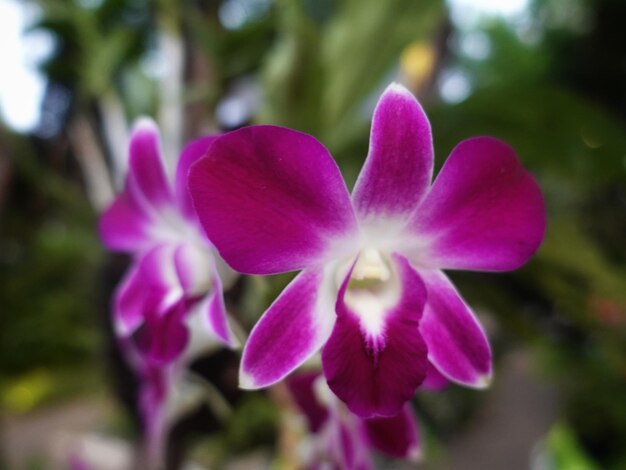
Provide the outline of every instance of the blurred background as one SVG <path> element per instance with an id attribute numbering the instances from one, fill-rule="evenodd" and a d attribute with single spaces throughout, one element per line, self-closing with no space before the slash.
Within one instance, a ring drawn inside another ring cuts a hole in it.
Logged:
<path id="1" fill-rule="evenodd" d="M 369 122 L 376 99 L 390 81 L 401 81 L 417 95 L 431 118 L 438 166 L 458 141 L 474 135 L 490 134 L 510 142 L 542 186 L 549 212 L 548 236 L 539 252 L 525 268 L 510 274 L 452 273 L 452 277 L 489 332 L 496 358 L 495 381 L 487 392 L 453 387 L 439 393 L 421 393 L 413 400 L 422 425 L 426 458 L 419 468 L 534 469 L 626 469 L 626 9 L 624 0 L 192 0 L 0 0 L 0 415 L 0 469 L 68 469 L 74 452 L 85 450 L 107 456 L 102 468 L 123 468 L 138 431 L 132 410 L 132 377 L 116 357 L 107 318 L 110 292 L 124 270 L 126 260 L 104 253 L 95 230 L 98 214 L 112 199 L 122 182 L 129 125 L 140 115 L 154 116 L 162 126 L 165 152 L 173 160 L 187 139 L 252 123 L 280 124 L 313 134 L 330 149 L 351 185 L 367 153 Z M 284 422 L 270 393 L 236 395 L 233 419 L 212 427 L 201 416 L 190 422 L 177 445 L 201 468 L 287 468 Z M 248 329 L 288 279 L 281 277 L 243 279 L 229 298 L 230 309 Z M 380 460 L 381 468 L 405 468 L 399 464 Z M 198 370 L 214 368 L 209 357 Z"/>

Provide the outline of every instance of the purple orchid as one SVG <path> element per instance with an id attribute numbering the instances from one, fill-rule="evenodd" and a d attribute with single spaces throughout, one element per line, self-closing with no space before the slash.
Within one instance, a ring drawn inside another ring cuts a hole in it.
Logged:
<path id="1" fill-rule="evenodd" d="M 479 388 L 488 385 L 492 374 L 491 352 L 484 330 L 442 269 L 505 271 L 519 268 L 534 254 L 543 239 L 546 221 L 542 192 L 530 174 L 520 164 L 512 148 L 497 139 L 486 137 L 472 138 L 457 144 L 432 185 L 433 151 L 430 123 L 418 102 L 408 90 L 394 83 L 384 92 L 374 112 L 368 156 L 351 196 L 335 162 L 323 145 L 307 134 L 275 126 L 251 126 L 224 135 L 210 145 L 206 156 L 193 165 L 189 174 L 190 192 L 203 227 L 225 260 L 239 273 L 271 274 L 303 269 L 263 315 L 254 328 L 243 352 L 239 385 L 250 389 L 268 386 L 280 380 L 322 348 L 322 370 L 332 390 L 357 416 L 396 416 L 423 381 L 431 365 L 453 382 Z"/>
<path id="2" fill-rule="evenodd" d="M 160 151 L 158 129 L 152 121 L 143 118 L 134 128 L 130 143 L 129 167 L 124 190 L 100 219 L 100 235 L 106 246 L 113 250 L 133 254 L 132 265 L 116 291 L 113 308 L 114 325 L 122 351 L 138 376 L 139 382 L 138 404 L 143 421 L 148 460 L 158 460 L 163 448 L 172 406 L 168 403 L 187 360 L 200 350 L 216 344 L 235 346 L 236 340 L 229 326 L 223 297 L 221 277 L 232 280 L 235 276 L 221 261 L 202 231 L 186 188 L 187 173 L 191 164 L 201 157 L 216 137 L 210 136 L 190 143 L 181 154 L 173 184 L 168 179 Z"/>
<path id="3" fill-rule="evenodd" d="M 102 216 L 100 222 L 100 235 L 106 246 L 112 250 L 133 254 L 133 264 L 116 292 L 114 304 L 114 320 L 116 331 L 121 338 L 136 335 L 137 345 L 145 355 L 156 361 L 170 362 L 182 353 L 189 340 L 189 333 L 186 323 L 187 317 L 195 311 L 203 312 L 206 327 L 216 340 L 231 346 L 236 342 L 229 328 L 223 299 L 221 275 L 225 272 L 212 246 L 203 233 L 186 189 L 186 176 L 192 163 L 202 156 L 216 137 L 212 136 L 194 141 L 182 151 L 173 185 L 168 180 L 160 152 L 158 128 L 151 120 L 143 119 L 135 126 L 130 143 L 130 162 L 124 190 Z"/>
<path id="4" fill-rule="evenodd" d="M 308 457 L 309 467 L 314 469 L 337 468 L 366 470 L 375 468 L 372 461 L 372 451 L 376 450 L 392 457 L 416 461 L 421 457 L 421 450 L 419 430 L 414 412 L 409 404 L 405 404 L 398 416 L 365 419 L 352 414 L 330 390 L 322 376 L 313 372 L 296 373 L 288 379 L 287 385 L 296 403 L 306 417 L 308 426 L 313 435 L 312 443 Z"/>

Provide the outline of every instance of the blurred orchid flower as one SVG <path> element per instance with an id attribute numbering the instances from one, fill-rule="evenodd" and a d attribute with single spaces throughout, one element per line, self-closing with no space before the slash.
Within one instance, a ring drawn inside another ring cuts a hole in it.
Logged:
<path id="1" fill-rule="evenodd" d="M 306 417 L 308 426 L 313 435 L 309 454 L 307 458 L 310 468 L 318 469 L 327 468 L 338 468 L 367 470 L 375 468 L 372 461 L 372 451 L 379 451 L 391 457 L 417 461 L 421 456 L 421 448 L 418 424 L 410 404 L 405 404 L 397 416 L 365 419 L 352 414 L 338 398 L 331 392 L 322 376 L 313 372 L 303 372 L 292 375 L 287 381 L 287 385 L 296 403 Z"/>
<path id="2" fill-rule="evenodd" d="M 139 344 L 146 354 L 156 360 L 169 361 L 181 354 L 190 334 L 185 326 L 185 319 L 191 310 L 203 310 L 207 329 L 220 341 L 227 345 L 234 345 L 235 339 L 229 328 L 223 300 L 221 274 L 233 279 L 232 273 L 227 273 L 199 224 L 186 188 L 186 178 L 191 164 L 201 157 L 216 137 L 210 136 L 190 143 L 182 152 L 173 184 L 168 180 L 159 147 L 159 134 L 156 126 L 151 120 L 143 119 L 136 124 L 131 137 L 129 168 L 124 189 L 100 219 L 100 235 L 106 246 L 112 250 L 133 254 L 133 265 L 125 277 L 116 294 L 114 309 L 115 331 L 123 338 L 139 332 Z"/>
<path id="3" fill-rule="evenodd" d="M 130 142 L 130 159 L 124 190 L 100 218 L 100 236 L 109 249 L 131 254 L 134 261 L 115 293 L 113 312 L 115 329 L 126 356 L 139 377 L 140 408 L 151 447 L 159 447 L 167 417 L 165 407 L 168 397 L 185 359 L 197 352 L 197 343 L 192 349 L 192 336 L 204 335 L 200 349 L 220 344 L 232 347 L 238 343 L 229 326 L 223 296 L 223 279 L 230 283 L 236 275 L 223 263 L 202 231 L 186 188 L 187 173 L 191 164 L 201 157 L 216 137 L 209 136 L 190 143 L 181 154 L 173 182 L 168 179 L 159 146 L 159 133 L 155 123 L 143 118 L 135 125 Z M 189 323 L 193 321 L 196 326 L 191 330 Z"/>
<path id="4" fill-rule="evenodd" d="M 519 268 L 534 254 L 543 239 L 546 221 L 542 193 L 531 175 L 521 166 L 512 148 L 498 140 L 483 136 L 458 143 L 432 185 L 433 149 L 429 120 L 412 94 L 400 85 L 391 84 L 381 97 L 374 112 L 368 156 L 351 196 L 334 160 L 322 144 L 307 134 L 275 126 L 251 126 L 224 135 L 211 143 L 206 156 L 193 165 L 189 173 L 189 191 L 206 232 L 228 264 L 241 273 L 271 274 L 303 269 L 257 322 L 244 349 L 240 373 L 240 387 L 249 388 L 266 387 L 282 379 L 322 348 L 322 369 L 332 391 L 358 416 L 396 416 L 424 379 L 431 364 L 448 379 L 471 387 L 486 387 L 492 375 L 491 352 L 486 335 L 474 315 L 442 269 L 505 271 Z"/>

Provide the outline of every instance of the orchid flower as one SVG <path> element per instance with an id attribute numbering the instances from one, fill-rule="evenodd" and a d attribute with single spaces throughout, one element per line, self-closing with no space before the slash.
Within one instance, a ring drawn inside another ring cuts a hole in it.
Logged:
<path id="1" fill-rule="evenodd" d="M 157 359 L 170 360 L 180 354 L 187 342 L 189 333 L 184 325 L 185 316 L 193 309 L 203 310 L 206 320 L 206 326 L 218 340 L 227 345 L 233 345 L 235 340 L 229 328 L 223 300 L 221 274 L 232 278 L 221 265 L 211 244 L 203 234 L 187 192 L 186 179 L 190 165 L 200 158 L 216 137 L 209 136 L 190 143 L 182 152 L 173 183 L 168 180 L 159 146 L 159 134 L 156 125 L 148 119 L 141 119 L 135 126 L 131 137 L 129 167 L 124 190 L 102 216 L 100 222 L 100 235 L 106 246 L 112 250 L 133 254 L 133 264 L 116 294 L 114 309 L 114 320 L 116 331 L 121 337 L 127 337 L 142 329 L 145 333 L 140 343 L 147 353 Z"/>
<path id="2" fill-rule="evenodd" d="M 157 448 L 161 445 L 167 418 L 167 402 L 185 359 L 198 350 L 198 341 L 192 342 L 192 337 L 205 333 L 201 348 L 217 344 L 233 346 L 237 343 L 228 323 L 222 291 L 222 277 L 229 282 L 234 279 L 234 273 L 224 265 L 203 233 L 186 188 L 187 173 L 191 164 L 201 157 L 216 137 L 210 136 L 190 143 L 182 152 L 173 182 L 168 179 L 160 150 L 158 129 L 152 121 L 143 118 L 134 128 L 130 142 L 129 167 L 124 189 L 100 219 L 100 235 L 106 246 L 112 250 L 132 254 L 132 265 L 116 291 L 113 308 L 114 327 L 124 354 L 139 377 L 139 406 L 150 447 Z M 190 328 L 190 322 L 196 324 L 196 328 Z"/>
<path id="3" fill-rule="evenodd" d="M 380 98 L 374 113 L 367 159 L 350 196 L 336 163 L 322 144 L 307 134 L 275 126 L 250 126 L 224 135 L 210 144 L 206 156 L 193 165 L 189 173 L 189 189 L 202 225 L 227 264 L 241 273 L 270 274 L 301 270 L 258 321 L 244 348 L 240 372 L 240 387 L 251 389 L 265 387 L 282 379 L 321 349 L 323 372 L 332 391 L 356 414 L 363 417 L 397 415 L 424 379 L 430 364 L 451 381 L 478 388 L 488 385 L 493 371 L 490 347 L 482 327 L 443 270 L 507 271 L 520 267 L 534 254 L 543 239 L 546 221 L 542 193 L 531 175 L 521 166 L 511 146 L 490 137 L 471 138 L 456 145 L 433 184 L 433 148 L 430 123 L 415 97 L 401 85 L 391 84 Z"/>
<path id="4" fill-rule="evenodd" d="M 331 392 L 322 376 L 313 372 L 302 372 L 293 375 L 287 380 L 287 385 L 296 403 L 304 414 L 313 437 L 307 458 L 310 468 L 320 469 L 325 468 L 337 468 L 366 470 L 375 468 L 372 461 L 372 451 L 377 450 L 391 457 L 413 460 L 420 459 L 421 453 L 419 431 L 415 415 L 409 403 L 405 404 L 398 416 L 365 419 L 352 414 L 338 398 Z"/>

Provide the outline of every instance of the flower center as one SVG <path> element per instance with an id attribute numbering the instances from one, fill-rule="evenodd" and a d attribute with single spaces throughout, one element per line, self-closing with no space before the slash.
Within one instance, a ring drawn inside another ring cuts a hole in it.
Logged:
<path id="1" fill-rule="evenodd" d="M 156 241 L 167 243 L 192 243 L 202 247 L 207 245 L 200 226 L 196 222 L 185 217 L 174 206 L 166 206 L 158 209 L 153 215 L 153 221 L 151 224 L 151 237 Z"/>
<path id="2" fill-rule="evenodd" d="M 376 335 L 382 333 L 384 328 L 384 321 L 387 314 L 397 303 L 400 296 L 400 288 L 396 271 L 390 258 L 384 253 L 376 249 L 369 248 L 360 252 L 356 263 L 352 271 L 344 297 L 344 301 L 351 311 L 360 318 L 363 329 L 370 335 Z M 343 269 L 338 271 L 339 280 L 338 285 L 342 283 L 347 271 Z"/>
<path id="3" fill-rule="evenodd" d="M 351 275 L 347 290 L 353 289 L 377 290 L 385 285 L 391 279 L 392 273 L 391 267 L 389 262 L 377 249 L 366 249 L 360 253 Z"/>

